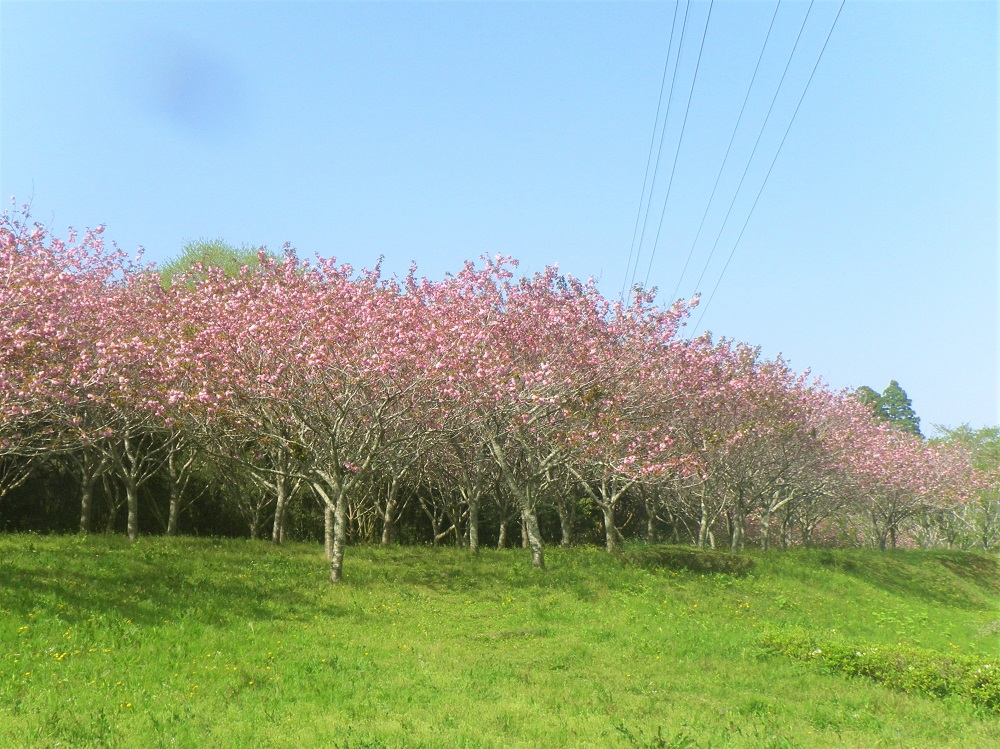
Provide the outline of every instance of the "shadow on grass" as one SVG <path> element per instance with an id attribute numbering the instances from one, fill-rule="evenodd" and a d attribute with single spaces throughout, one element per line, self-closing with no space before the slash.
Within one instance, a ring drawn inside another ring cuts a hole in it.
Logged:
<path id="1" fill-rule="evenodd" d="M 208 624 L 221 624 L 244 620 L 294 619 L 314 612 L 322 590 L 322 549 L 313 561 L 299 549 L 273 549 L 269 544 L 228 540 L 221 542 L 208 539 L 141 539 L 135 545 L 115 536 L 67 537 L 5 536 L 0 551 L 0 599 L 5 610 L 23 618 L 40 611 L 55 615 L 68 625 L 81 626 L 111 619 L 125 620 L 140 626 L 153 626 L 184 618 Z M 347 612 L 323 603 L 323 608 L 335 616 Z"/>
<path id="2" fill-rule="evenodd" d="M 702 573 L 713 573 L 743 575 L 753 569 L 754 563 L 750 557 L 736 554 L 687 546 L 663 545 L 656 545 L 637 549 L 627 550 L 621 553 L 622 560 L 627 564 L 653 570 L 659 569 L 680 570 Z"/>
<path id="3" fill-rule="evenodd" d="M 949 551 L 919 551 L 899 550 L 884 552 L 869 550 L 837 550 L 821 552 L 819 560 L 824 567 L 840 571 L 887 591 L 957 607 L 973 609 L 995 607 L 1000 593 L 1000 561 L 995 557 L 971 552 Z"/>
<path id="4" fill-rule="evenodd" d="M 345 616 L 357 608 L 350 596 L 360 591 L 404 590 L 408 595 L 495 594 L 519 590 L 559 591 L 589 602 L 634 583 L 634 569 L 741 575 L 753 569 L 754 559 L 748 556 L 669 545 L 630 547 L 614 556 L 599 548 L 546 549 L 547 571 L 532 570 L 528 551 L 484 549 L 478 557 L 458 548 L 357 546 L 346 550 L 344 585 L 331 588 L 321 546 L 293 543 L 276 549 L 266 542 L 233 539 L 179 538 L 144 538 L 134 545 L 117 536 L 0 536 L 0 608 L 24 619 L 37 610 L 54 613 L 66 624 L 83 624 L 96 618 L 118 618 L 148 626 L 182 618 L 204 623 L 226 623 L 243 620 L 298 620 L 321 610 L 332 617 Z M 1000 564 L 995 557 L 961 552 L 878 552 L 856 549 L 790 553 L 792 557 L 814 559 L 813 565 L 835 570 L 891 592 L 970 609 L 995 607 L 1000 593 Z"/>
<path id="5" fill-rule="evenodd" d="M 346 550 L 343 586 L 331 586 L 321 545 L 294 543 L 275 548 L 269 542 L 231 539 L 143 537 L 133 545 L 120 536 L 42 536 L 27 534 L 0 536 L 0 607 L 24 620 L 42 611 L 69 625 L 126 620 L 140 626 L 154 626 L 180 619 L 206 624 L 226 624 L 238 621 L 295 620 L 310 617 L 320 610 L 333 617 L 356 614 L 357 605 L 351 597 L 358 592 L 406 591 L 408 595 L 491 594 L 516 590 L 559 590 L 590 601 L 630 575 L 618 559 L 599 549 L 547 549 L 548 570 L 533 570 L 527 551 L 484 549 L 478 557 L 460 548 L 415 546 L 352 546 Z"/>

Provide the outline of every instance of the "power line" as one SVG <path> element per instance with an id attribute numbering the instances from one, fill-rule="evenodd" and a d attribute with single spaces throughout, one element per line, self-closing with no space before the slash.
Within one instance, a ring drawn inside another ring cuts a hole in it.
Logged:
<path id="1" fill-rule="evenodd" d="M 665 199 L 646 273 L 643 284 L 647 286 L 660 235 L 674 177 L 679 153 L 682 145 L 692 97 L 696 82 L 708 29 L 714 4 L 714 0 L 710 2 L 705 25 L 703 29 L 701 42 L 691 85 L 689 92 L 677 146 L 675 152 Z"/>
<path id="2" fill-rule="evenodd" d="M 794 44 L 757 137 L 724 219 L 721 224 L 711 250 L 700 275 L 695 285 L 695 291 L 699 288 L 720 241 L 724 229 L 732 213 L 734 207 L 762 138 L 764 132 L 772 114 L 776 102 L 801 39 L 807 22 L 816 0 L 810 0 L 810 4 L 804 17 Z"/>
<path id="3" fill-rule="evenodd" d="M 631 243 L 621 295 L 624 301 L 626 288 L 628 284 L 628 276 L 631 266 L 643 203 L 645 198 L 646 188 L 649 177 L 657 129 L 669 64 L 677 13 L 679 6 L 679 0 L 675 0 L 675 5 L 668 44 L 668 48 L 663 70 L 659 92 L 658 101 L 644 175 L 644 179 L 634 228 Z M 657 152 L 657 162 L 653 170 L 655 186 L 655 174 L 659 159 L 659 152 Z M 652 186 L 648 197 L 652 197 Z M 666 124 L 666 119 L 664 119 L 664 129 Z"/>
<path id="4" fill-rule="evenodd" d="M 657 159 L 653 174 L 653 178 L 638 244 L 636 250 L 635 264 L 632 269 L 631 278 L 629 282 L 630 287 L 634 286 L 636 273 L 638 266 L 646 227 L 652 202 L 652 196 L 655 188 L 659 159 L 661 154 L 674 92 L 679 65 L 680 56 L 683 46 L 687 20 L 691 2 L 689 0 L 686 4 L 672 77 L 663 127 L 660 134 L 660 140 L 657 151 Z"/>
<path id="5" fill-rule="evenodd" d="M 737 120 L 724 157 L 704 213 L 681 272 L 679 279 L 669 299 L 671 301 L 676 299 L 694 251 L 712 205 L 738 131 L 754 84 L 769 40 L 771 35 L 782 0 L 778 0 L 760 53 Z"/>
<path id="6" fill-rule="evenodd" d="M 811 83 L 845 4 L 846 0 L 841 0 L 839 8 L 805 86 L 773 159 L 755 199 L 750 211 L 717 282 L 708 300 L 703 308 L 696 324 L 691 333 L 691 338 L 696 333 L 717 291 L 733 257 L 774 166 Z"/>

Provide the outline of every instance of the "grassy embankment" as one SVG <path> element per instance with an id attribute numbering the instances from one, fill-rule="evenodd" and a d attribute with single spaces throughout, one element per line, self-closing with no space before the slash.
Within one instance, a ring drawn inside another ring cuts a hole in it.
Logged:
<path id="1" fill-rule="evenodd" d="M 686 570 L 677 566 L 678 552 L 618 559 L 594 549 L 547 550 L 548 572 L 531 571 L 526 553 L 486 551 L 477 560 L 456 549 L 350 548 L 344 586 L 330 587 L 319 547 L 296 544 L 275 550 L 263 542 L 145 538 L 132 547 L 118 537 L 0 536 L 0 746 L 21 747 L 564 747 L 1000 747 L 1000 706 L 991 702 L 992 681 L 970 683 L 969 669 L 1000 661 L 1000 565 L 995 558 L 954 553 L 835 551 L 796 551 L 754 555 L 752 567 L 741 573 Z M 879 654 L 874 666 L 847 662 Z"/>

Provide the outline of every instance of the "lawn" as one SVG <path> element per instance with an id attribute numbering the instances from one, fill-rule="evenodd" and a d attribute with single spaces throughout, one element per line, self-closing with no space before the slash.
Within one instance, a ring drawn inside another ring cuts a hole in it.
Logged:
<path id="1" fill-rule="evenodd" d="M 594 548 L 547 549 L 547 571 L 531 570 L 526 551 L 485 551 L 476 559 L 463 550 L 407 547 L 348 549 L 344 585 L 330 586 L 321 547 L 300 543 L 280 547 L 244 540 L 144 538 L 132 546 L 118 536 L 0 536 L 0 747 L 498 747 L 1000 747 L 1000 709 L 960 685 L 940 693 L 854 673 L 815 651 L 886 652 L 905 677 L 911 651 L 936 663 L 1000 666 L 1000 565 L 995 557 L 959 553 L 798 550 L 751 554 L 745 565 L 728 557 L 637 547 L 616 558 Z"/>

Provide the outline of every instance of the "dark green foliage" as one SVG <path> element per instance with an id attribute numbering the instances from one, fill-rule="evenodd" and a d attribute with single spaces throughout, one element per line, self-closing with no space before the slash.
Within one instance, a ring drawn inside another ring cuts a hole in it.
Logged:
<path id="1" fill-rule="evenodd" d="M 665 545 L 658 545 L 649 547 L 627 550 L 621 553 L 621 557 L 629 564 L 647 569 L 687 570 L 694 572 L 702 572 L 743 575 L 753 567 L 753 560 L 749 557 L 720 551 L 700 549 L 693 547 Z"/>
<path id="2" fill-rule="evenodd" d="M 877 419 L 888 421 L 903 430 L 918 436 L 922 436 L 919 428 L 920 420 L 916 415 L 911 402 L 906 393 L 896 380 L 891 380 L 881 395 L 868 386 L 861 386 L 854 391 L 855 396 L 862 403 L 868 406 Z"/>
<path id="3" fill-rule="evenodd" d="M 915 435 L 921 436 L 920 427 L 920 419 L 916 415 L 912 407 L 911 401 L 897 381 L 891 380 L 880 397 L 880 404 L 890 421 L 902 429 Z"/>
<path id="4" fill-rule="evenodd" d="M 613 724 L 615 729 L 627 742 L 629 746 L 635 749 L 698 749 L 699 743 L 684 729 L 672 737 L 664 737 L 662 727 L 658 727 L 655 736 L 651 735 L 647 736 L 639 732 L 638 734 L 619 721 Z"/>
<path id="5" fill-rule="evenodd" d="M 883 420 L 887 420 L 888 416 L 881 404 L 881 397 L 877 391 L 867 386 L 861 386 L 855 390 L 855 395 L 860 402 L 870 407 L 876 417 Z"/>
<path id="6" fill-rule="evenodd" d="M 831 639 L 820 639 L 804 635 L 781 635 L 769 633 L 760 637 L 760 645 L 765 651 L 787 656 L 797 660 L 817 663 L 830 670 L 868 678 L 897 690 L 941 698 L 954 697 L 994 713 L 1000 713 L 1000 659 L 956 654 L 943 654 L 909 645 L 853 644 Z"/>
<path id="7" fill-rule="evenodd" d="M 66 503 L 65 498 L 77 496 L 77 486 L 72 477 L 57 462 L 53 461 L 34 471 L 24 484 L 8 494 L 0 503 L 0 532 L 23 532 L 27 531 L 64 533 L 75 531 L 79 522 L 79 503 Z"/>

